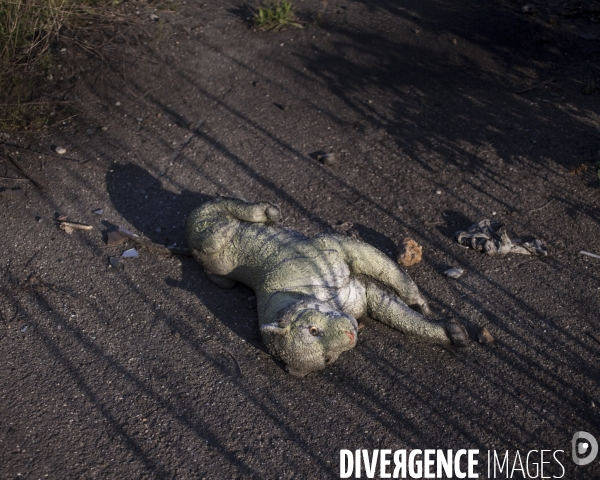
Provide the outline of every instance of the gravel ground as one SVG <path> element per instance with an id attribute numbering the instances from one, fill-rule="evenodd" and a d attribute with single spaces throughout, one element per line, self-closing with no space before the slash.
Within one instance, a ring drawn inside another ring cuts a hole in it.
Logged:
<path id="1" fill-rule="evenodd" d="M 583 2 L 534 2 L 534 12 L 523 12 L 521 2 L 491 1 L 296 0 L 304 28 L 266 34 L 249 28 L 250 9 L 233 0 L 188 0 L 163 11 L 143 3 L 121 41 L 108 43 L 99 58 L 83 57 L 65 43 L 64 61 L 53 83 L 73 105 L 74 115 L 38 132 L 12 132 L 0 139 L 0 176 L 24 178 L 15 165 L 37 183 L 0 178 L 0 478 L 240 478 L 340 478 L 340 449 L 479 449 L 479 478 L 508 478 L 507 474 L 488 474 L 487 453 L 509 454 L 512 478 L 533 478 L 539 450 L 549 450 L 543 475 L 574 479 L 600 479 L 600 457 L 585 467 L 571 460 L 571 438 L 579 430 L 600 438 L 600 342 L 590 334 L 600 335 L 600 259 L 579 254 L 582 250 L 600 255 L 600 182 L 595 164 L 600 159 L 599 26 Z M 423 246 L 423 261 L 407 270 L 429 301 L 436 319 L 452 317 L 465 324 L 473 343 L 463 350 L 426 345 L 367 318 L 357 346 L 324 371 L 300 379 L 292 377 L 265 351 L 259 336 L 253 292 L 242 285 L 225 291 L 210 283 L 196 263 L 187 256 L 165 256 L 140 247 L 138 258 L 124 259 L 115 268 L 109 261 L 135 244 L 107 245 L 106 234 L 122 226 L 159 244 L 184 246 L 184 219 L 195 207 L 218 194 L 279 203 L 286 226 L 307 233 L 349 230 L 391 255 L 406 236 Z M 542 239 L 551 255 L 490 257 L 457 245 L 453 233 L 487 217 L 505 222 L 511 237 Z M 94 228 L 69 234 L 57 228 L 60 215 Z M 479 328 L 486 327 L 496 340 L 484 345 L 476 341 Z M 336 154 L 331 166 L 316 160 L 323 152 Z M 451 267 L 465 270 L 458 280 L 442 274 Z M 528 474 L 517 464 L 531 451 Z"/>

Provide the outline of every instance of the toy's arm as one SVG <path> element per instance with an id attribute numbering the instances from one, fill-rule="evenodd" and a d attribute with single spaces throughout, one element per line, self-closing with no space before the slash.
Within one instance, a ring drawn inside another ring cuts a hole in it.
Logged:
<path id="1" fill-rule="evenodd" d="M 354 273 L 368 276 L 393 290 L 403 302 L 412 308 L 418 309 L 425 315 L 429 315 L 431 311 L 426 301 L 419 291 L 417 286 L 411 278 L 392 260 L 376 248 L 361 241 L 352 238 L 335 235 L 319 237 L 319 241 L 339 251 L 350 268 Z"/>

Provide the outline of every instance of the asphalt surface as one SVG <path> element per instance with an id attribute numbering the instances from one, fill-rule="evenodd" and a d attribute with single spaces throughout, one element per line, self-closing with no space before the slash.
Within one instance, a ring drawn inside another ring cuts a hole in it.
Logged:
<path id="1" fill-rule="evenodd" d="M 2 176 L 23 178 L 8 156 L 34 181 L 0 179 L 0 478 L 240 478 L 340 478 L 340 450 L 478 450 L 478 478 L 511 478 L 507 473 L 488 473 L 488 455 L 507 456 L 513 478 L 542 478 L 540 451 L 545 450 L 544 478 L 600 479 L 600 456 L 587 466 L 577 466 L 571 458 L 573 434 L 582 430 L 600 440 L 599 349 L 600 259 L 580 254 L 580 250 L 600 254 L 600 181 L 595 163 L 600 160 L 597 23 L 593 14 L 564 3 L 534 2 L 535 13 L 523 12 L 518 2 L 295 1 L 304 28 L 266 33 L 249 29 L 250 10 L 240 2 L 187 0 L 164 10 L 140 3 L 137 18 L 101 50 L 103 58 L 83 56 L 69 44 L 54 82 L 66 101 L 73 101 L 74 115 L 38 132 L 10 132 L 1 139 Z M 108 247 L 105 234 L 122 226 L 161 245 L 184 246 L 184 219 L 196 206 L 218 194 L 275 202 L 283 209 L 283 225 L 311 235 L 323 231 L 351 232 L 391 255 L 406 236 L 423 246 L 423 262 L 407 270 L 429 301 L 436 319 L 454 318 L 466 325 L 472 341 L 464 350 L 426 345 L 367 318 L 356 347 L 323 372 L 295 379 L 265 351 L 259 336 L 253 292 L 242 285 L 225 291 L 210 283 L 191 257 L 162 255 L 132 243 Z M 540 238 L 551 255 L 490 257 L 458 245 L 452 235 L 487 217 L 505 222 L 512 238 Z M 60 215 L 94 228 L 67 234 L 58 228 Z M 476 341 L 479 328 L 486 326 L 496 341 L 485 345 Z M 131 246 L 139 249 L 139 257 L 109 264 Z M 322 165 L 319 152 L 335 153 L 334 165 Z M 442 274 L 451 267 L 465 270 L 458 280 Z"/>

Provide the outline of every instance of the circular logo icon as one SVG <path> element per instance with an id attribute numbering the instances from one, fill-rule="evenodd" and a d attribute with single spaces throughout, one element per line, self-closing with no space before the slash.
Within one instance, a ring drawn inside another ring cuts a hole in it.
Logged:
<path id="1" fill-rule="evenodd" d="M 598 453 L 598 444 L 595 438 L 587 432 L 580 431 L 575 433 L 572 440 L 572 457 L 575 464 L 581 466 L 587 465 L 594 461 Z M 586 453 L 588 453 L 582 457 Z"/>

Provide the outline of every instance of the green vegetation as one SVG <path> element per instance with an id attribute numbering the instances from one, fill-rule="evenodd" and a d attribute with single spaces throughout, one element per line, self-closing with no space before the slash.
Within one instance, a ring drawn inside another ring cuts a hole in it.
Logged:
<path id="1" fill-rule="evenodd" d="M 258 8 L 258 9 L 254 15 L 254 25 L 258 28 L 265 31 L 279 31 L 287 27 L 298 28 L 302 28 L 302 26 L 297 20 L 294 13 L 294 8 L 291 2 L 278 0 L 263 4 L 263 6 Z"/>

